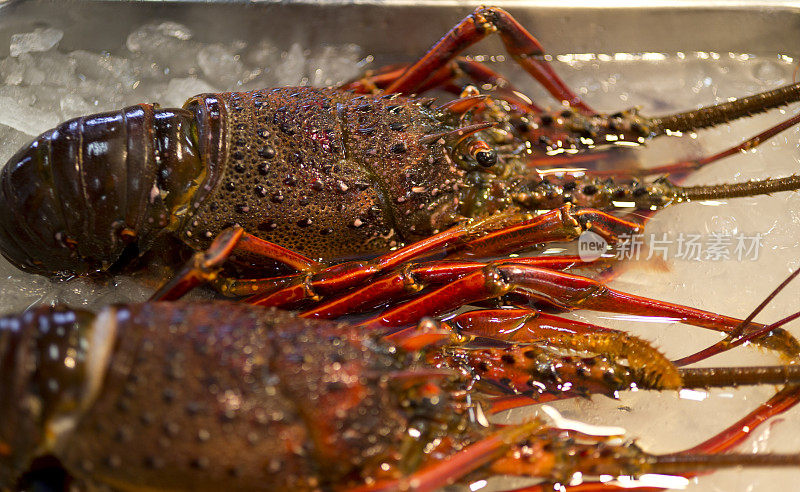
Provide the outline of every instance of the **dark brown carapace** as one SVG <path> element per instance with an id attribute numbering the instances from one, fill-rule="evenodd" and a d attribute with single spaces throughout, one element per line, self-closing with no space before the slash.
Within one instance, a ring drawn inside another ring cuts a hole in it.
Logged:
<path id="1" fill-rule="evenodd" d="M 357 95 L 331 89 L 284 88 L 199 97 L 189 102 L 187 108 L 218 106 L 224 117 L 224 164 L 219 164 L 218 181 L 209 183 L 214 189 L 208 194 L 201 192 L 194 200 L 178 233 L 183 241 L 196 249 L 202 249 L 225 228 L 236 223 L 256 235 L 308 256 L 333 260 L 381 253 L 401 241 L 423 237 L 452 222 L 459 211 L 460 190 L 465 187 L 463 167 L 456 162 L 458 150 L 442 141 L 425 141 L 430 134 L 449 133 L 459 126 L 458 115 L 436 111 L 416 100 L 394 95 L 387 96 Z"/>

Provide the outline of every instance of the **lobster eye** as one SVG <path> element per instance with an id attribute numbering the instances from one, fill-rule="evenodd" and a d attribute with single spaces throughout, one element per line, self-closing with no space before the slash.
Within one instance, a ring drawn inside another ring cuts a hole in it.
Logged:
<path id="1" fill-rule="evenodd" d="M 474 155 L 476 162 L 483 167 L 490 167 L 494 166 L 497 162 L 497 153 L 493 150 L 478 150 Z"/>

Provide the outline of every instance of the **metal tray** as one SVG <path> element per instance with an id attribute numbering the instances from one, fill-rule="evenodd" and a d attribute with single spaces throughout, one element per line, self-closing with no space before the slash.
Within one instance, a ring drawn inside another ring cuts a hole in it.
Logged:
<path id="1" fill-rule="evenodd" d="M 66 31 L 60 46 L 66 50 L 117 48 L 131 29 L 153 18 L 169 19 L 186 24 L 202 42 L 226 41 L 232 34 L 246 41 L 258 40 L 265 34 L 288 47 L 295 41 L 309 47 L 323 43 L 354 43 L 368 48 L 379 63 L 410 59 L 425 51 L 437 35 L 444 33 L 471 8 L 481 2 L 455 1 L 242 1 L 220 2 L 186 1 L 177 2 L 10 0 L 0 6 L 0 54 L 6 57 L 10 35 L 43 23 Z M 747 53 L 782 53 L 796 48 L 800 39 L 800 7 L 795 2 L 707 1 L 578 2 L 532 1 L 494 1 L 497 6 L 511 9 L 516 18 L 553 53 L 576 53 L 709 51 Z M 481 51 L 500 50 L 496 40 L 490 40 L 490 47 L 482 46 Z"/>
<path id="2" fill-rule="evenodd" d="M 282 1 L 176 2 L 11 0 L 0 3 L 0 57 L 8 57 L 11 35 L 48 25 L 65 31 L 58 49 L 118 53 L 132 29 L 155 19 L 173 21 L 187 26 L 201 43 L 225 43 L 234 38 L 253 44 L 267 36 L 279 50 L 288 50 L 295 44 L 306 47 L 355 43 L 374 59 L 369 67 L 414 60 L 480 2 L 444 1 Z M 493 3 L 510 11 L 554 55 L 585 54 L 659 54 L 688 53 L 714 55 L 748 56 L 795 62 L 800 55 L 800 6 L 795 2 L 700 1 L 604 2 L 579 1 L 565 6 L 562 1 L 497 1 Z M 702 407 L 683 402 L 674 405 L 675 395 L 652 395 L 618 402 L 602 398 L 564 405 L 560 409 L 573 418 L 639 428 L 645 447 L 662 445 L 661 451 L 673 451 L 692 445 L 729 424 L 769 396 L 770 388 L 735 396 L 740 405 L 726 413 L 726 406 Z M 735 264 L 721 273 L 699 265 L 694 276 L 668 280 L 660 273 L 622 277 L 619 283 L 642 294 L 690 303 L 680 294 L 691 289 L 700 307 L 744 317 L 766 291 L 762 287 L 776 285 L 787 270 L 772 265 L 761 268 L 760 291 L 748 294 L 744 285 L 755 281 L 753 273 L 734 276 Z M 733 471 L 702 478 L 691 490 L 714 490 L 761 491 L 786 489 L 785 484 L 800 482 L 800 472 L 766 470 L 742 472 Z M 773 435 L 763 430 L 747 444 L 753 448 L 787 452 L 800 451 L 800 411 L 788 413 Z M 774 215 L 773 227 L 797 227 L 800 204 L 795 198 L 782 201 L 783 215 Z M 769 253 L 796 267 L 800 261 L 800 244 L 785 242 L 771 246 Z M 751 212 L 739 210 L 733 220 L 742 223 L 779 212 L 754 199 Z M 468 52 L 489 57 L 504 54 L 498 39 L 488 39 Z M 644 331 L 646 337 L 662 342 L 677 335 L 662 332 L 675 323 L 664 322 L 656 331 Z M 670 104 L 654 98 L 637 98 L 635 91 L 627 105 L 643 104 L 651 109 Z M 716 147 L 701 137 L 697 145 L 690 141 L 683 151 L 696 155 Z M 730 134 L 715 135 L 730 144 L 753 133 L 735 127 Z M 723 179 L 756 177 L 741 167 L 722 172 Z M 773 307 L 774 319 L 789 313 L 794 303 L 786 302 Z M 798 159 L 796 131 L 782 141 Z M 674 103 L 673 109 L 715 101 L 695 99 Z M 490 484 L 490 488 L 509 487 L 522 481 L 502 479 Z M 739 309 L 717 303 L 725 296 L 732 296 Z M 587 100 L 602 96 L 602 88 L 588 91 Z M 700 346 L 717 339 L 713 336 L 690 342 Z M 742 95 L 720 90 L 716 99 Z M 668 79 L 673 73 L 652 73 L 654 79 Z M 568 62 L 556 66 L 561 74 L 571 70 Z M 684 443 L 671 450 L 676 434 Z M 741 87 L 756 87 L 756 83 L 747 79 Z M 776 171 L 766 168 L 758 170 L 765 176 Z M 624 109 L 609 103 L 603 110 Z M 625 66 L 619 68 L 619 77 L 626 77 Z M 763 119 L 755 126 L 763 128 L 769 120 Z M 669 427 L 653 421 L 671 420 Z M 610 320 L 618 326 L 624 326 L 624 320 Z M 740 159 L 732 166 L 747 166 Z M 695 179 L 712 179 L 707 173 Z M 506 418 L 521 419 L 518 413 Z M 587 71 L 593 67 L 577 64 Z"/>

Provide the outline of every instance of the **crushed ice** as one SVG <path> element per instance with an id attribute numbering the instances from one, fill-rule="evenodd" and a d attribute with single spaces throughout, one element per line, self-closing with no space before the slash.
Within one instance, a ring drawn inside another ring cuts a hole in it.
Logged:
<path id="1" fill-rule="evenodd" d="M 57 45 L 64 35 L 63 31 L 53 28 L 36 28 L 33 32 L 16 34 L 12 35 L 10 46 L 10 57 L 16 57 L 24 53 L 35 52 L 42 52 L 47 51 Z"/>

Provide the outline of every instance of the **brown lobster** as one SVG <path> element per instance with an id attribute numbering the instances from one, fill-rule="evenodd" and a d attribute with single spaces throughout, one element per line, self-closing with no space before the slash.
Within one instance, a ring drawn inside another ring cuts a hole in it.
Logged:
<path id="1" fill-rule="evenodd" d="M 233 303 L 150 303 L 109 307 L 96 312 L 47 307 L 0 319 L 0 487 L 11 487 L 35 457 L 51 452 L 78 478 L 123 489 L 217 490 L 222 487 L 249 490 L 431 490 L 457 481 L 478 480 L 496 473 L 537 477 L 556 484 L 587 482 L 582 490 L 611 490 L 613 486 L 591 481 L 702 471 L 733 466 L 798 466 L 800 455 L 717 454 L 747 435 L 740 431 L 794 405 L 800 392 L 792 385 L 728 430 L 687 453 L 649 455 L 632 442 L 618 439 L 625 429 L 590 426 L 556 417 L 551 425 L 540 419 L 516 426 L 491 425 L 485 416 L 509 405 L 503 394 L 524 403 L 596 393 L 611 394 L 633 387 L 663 390 L 743 384 L 780 384 L 799 380 L 798 367 L 676 369 L 658 352 L 639 339 L 612 331 L 530 332 L 524 345 L 470 336 L 469 320 L 462 320 L 460 335 L 431 320 L 386 338 L 360 327 L 298 318 L 290 313 Z M 563 350 L 575 350 L 583 355 L 563 356 Z"/>
<path id="2" fill-rule="evenodd" d="M 695 111 L 658 118 L 645 118 L 631 112 L 600 116 L 570 91 L 541 57 L 545 53 L 537 41 L 504 11 L 494 8 L 479 8 L 455 27 L 425 57 L 400 74 L 389 72 L 344 86 L 356 92 L 383 86 L 380 94 L 356 94 L 338 89 L 284 88 L 238 93 L 205 94 L 191 98 L 182 109 L 164 109 L 146 104 L 71 120 L 40 136 L 9 160 L 1 177 L 0 206 L 9 211 L 0 222 L 0 252 L 14 264 L 29 271 L 63 278 L 122 266 L 167 236 L 200 251 L 227 228 L 239 223 L 249 235 L 236 251 L 245 272 L 255 273 L 252 263 L 278 262 L 303 270 L 319 270 L 319 264 L 372 256 L 417 241 L 466 220 L 503 214 L 507 223 L 520 223 L 525 213 L 572 204 L 611 210 L 615 203 L 631 203 L 648 210 L 681 201 L 742 196 L 795 189 L 799 184 L 795 176 L 734 185 L 682 188 L 667 181 L 613 180 L 594 177 L 553 179 L 532 171 L 526 164 L 532 151 L 556 156 L 622 144 L 638 144 L 666 132 L 684 132 L 717 124 L 795 101 L 800 94 L 798 84 Z M 474 63 L 450 61 L 464 48 L 496 30 L 514 59 L 569 108 L 548 113 L 512 97 L 501 77 Z M 435 108 L 432 101 L 402 96 L 446 84 L 458 67 L 476 79 L 505 87 L 492 103 L 480 95 L 469 95 Z M 638 230 L 636 224 L 624 223 L 603 227 L 607 215 L 585 210 L 578 222 L 613 239 L 620 233 Z M 750 146 L 794 123 L 792 119 L 736 147 Z"/>

